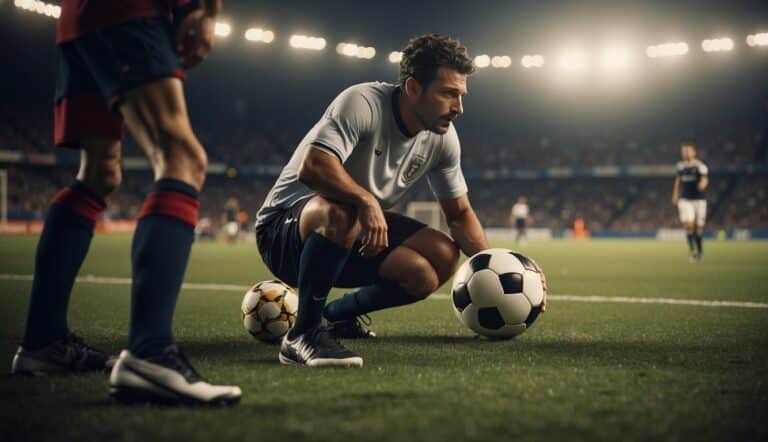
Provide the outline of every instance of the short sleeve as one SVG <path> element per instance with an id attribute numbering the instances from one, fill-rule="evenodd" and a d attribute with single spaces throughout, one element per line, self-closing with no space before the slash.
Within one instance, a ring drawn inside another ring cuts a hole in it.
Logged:
<path id="1" fill-rule="evenodd" d="M 343 164 L 360 141 L 371 133 L 374 118 L 372 107 L 366 97 L 359 91 L 355 89 L 347 89 L 338 96 L 331 104 L 313 130 L 313 136 L 307 141 L 315 148 L 325 150 L 337 156 Z"/>
<path id="2" fill-rule="evenodd" d="M 448 131 L 443 137 L 443 143 L 441 152 L 441 156 L 427 174 L 427 178 L 431 189 L 435 196 L 441 199 L 454 199 L 467 194 L 468 188 L 461 167 L 460 159 L 461 153 L 460 143 L 455 129 L 452 124 Z"/>
<path id="3" fill-rule="evenodd" d="M 703 162 L 699 162 L 698 167 L 698 171 L 700 175 L 704 176 L 708 175 L 708 168 Z"/>

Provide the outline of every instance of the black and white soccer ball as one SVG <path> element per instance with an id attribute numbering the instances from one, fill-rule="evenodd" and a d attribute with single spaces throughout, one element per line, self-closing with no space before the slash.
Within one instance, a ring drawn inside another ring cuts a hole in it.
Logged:
<path id="1" fill-rule="evenodd" d="M 459 320 L 470 329 L 480 335 L 495 338 L 509 338 L 519 335 L 532 326 L 541 312 L 546 289 L 542 271 L 533 260 L 519 253 L 500 248 L 492 248 L 476 254 L 463 263 L 454 276 L 452 292 L 452 305 L 455 313 Z"/>

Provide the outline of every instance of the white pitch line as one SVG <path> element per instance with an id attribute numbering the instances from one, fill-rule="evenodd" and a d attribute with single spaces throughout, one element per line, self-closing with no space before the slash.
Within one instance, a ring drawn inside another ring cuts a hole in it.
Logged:
<path id="1" fill-rule="evenodd" d="M 710 307 L 728 307 L 739 308 L 768 309 L 768 303 L 714 300 L 715 301 L 706 300 L 663 298 L 632 297 L 620 296 L 601 296 L 569 295 L 565 294 L 557 295 L 553 294 L 548 296 L 548 300 L 559 301 L 617 303 L 652 304 L 683 305 Z M 188 290 L 245 292 L 250 286 L 231 284 L 203 283 L 183 283 L 182 288 Z M 102 277 L 91 275 L 86 275 L 77 278 L 75 282 L 89 284 L 124 285 L 131 285 L 131 278 L 109 277 Z M 0 280 L 15 281 L 33 281 L 33 275 L 11 274 L 0 274 Z M 442 293 L 430 295 L 429 299 L 438 300 L 445 300 L 450 299 L 450 295 Z"/>

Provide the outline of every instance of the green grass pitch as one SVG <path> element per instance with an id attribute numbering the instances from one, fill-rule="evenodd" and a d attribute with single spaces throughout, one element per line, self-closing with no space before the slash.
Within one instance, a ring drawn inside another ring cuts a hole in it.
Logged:
<path id="1" fill-rule="evenodd" d="M 30 282 L 6 276 L 32 274 L 36 237 L 0 237 L 0 368 L 0 440 L 200 440 L 270 441 L 275 440 L 369 441 L 526 440 L 767 440 L 768 431 L 768 309 L 679 305 L 553 301 L 532 330 L 514 340 L 499 342 L 476 338 L 454 318 L 449 301 L 437 299 L 372 315 L 378 339 L 347 344 L 366 359 L 363 370 L 315 370 L 279 366 L 276 347 L 264 345 L 247 336 L 240 323 L 239 306 L 243 294 L 236 291 L 187 289 L 182 293 L 174 325 L 175 335 L 202 374 L 211 379 L 237 383 L 244 389 L 243 402 L 231 409 L 124 407 L 107 399 L 107 375 L 39 378 L 11 378 L 8 373 L 13 352 L 21 339 Z M 553 294 L 768 302 L 768 242 L 706 242 L 704 262 L 689 265 L 683 242 L 601 241 L 535 241 L 522 250 L 543 265 Z M 70 326 L 96 346 L 117 351 L 127 342 L 129 287 L 123 284 L 97 284 L 85 282 L 76 284 L 71 303 Z M 196 243 L 187 275 L 186 282 L 248 285 L 270 277 L 252 244 Z M 130 276 L 128 235 L 98 235 L 80 275 L 126 278 Z"/>

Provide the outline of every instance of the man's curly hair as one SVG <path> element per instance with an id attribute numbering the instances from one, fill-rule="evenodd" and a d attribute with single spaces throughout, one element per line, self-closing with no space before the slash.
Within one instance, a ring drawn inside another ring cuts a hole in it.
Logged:
<path id="1" fill-rule="evenodd" d="M 399 84 L 404 88 L 407 78 L 412 77 L 425 87 L 435 80 L 439 67 L 448 67 L 454 69 L 462 74 L 469 75 L 475 71 L 475 66 L 467 51 L 466 47 L 462 46 L 459 41 L 443 35 L 433 33 L 412 38 L 404 50 L 400 64 Z"/>

